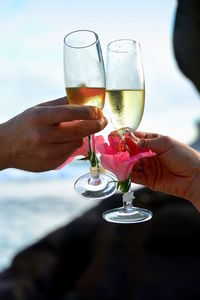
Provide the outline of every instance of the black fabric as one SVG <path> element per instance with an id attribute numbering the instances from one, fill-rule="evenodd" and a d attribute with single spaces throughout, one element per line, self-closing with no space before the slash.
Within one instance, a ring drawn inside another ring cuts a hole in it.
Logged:
<path id="1" fill-rule="evenodd" d="M 174 34 L 173 39 L 174 47 L 174 51 L 177 62 L 181 70 L 195 85 L 200 93 L 200 0 L 179 0 L 176 15 L 174 27 Z"/>
<path id="2" fill-rule="evenodd" d="M 96 299 L 113 300 L 134 299 L 138 300 L 149 299 L 156 300 L 167 299 L 200 299 L 200 215 L 188 201 L 178 198 L 159 193 L 154 193 L 147 189 L 137 190 L 135 205 L 149 209 L 154 213 L 153 219 L 149 222 L 132 225 L 124 225 L 108 223 L 102 219 L 101 215 L 105 210 L 115 207 L 121 206 L 121 195 L 116 195 L 103 201 L 99 205 L 64 227 L 57 230 L 36 244 L 24 250 L 15 257 L 11 267 L 0 275 L 0 299 L 13 300 L 23 299 L 30 300 L 34 299 L 41 300 L 85 300 Z"/>

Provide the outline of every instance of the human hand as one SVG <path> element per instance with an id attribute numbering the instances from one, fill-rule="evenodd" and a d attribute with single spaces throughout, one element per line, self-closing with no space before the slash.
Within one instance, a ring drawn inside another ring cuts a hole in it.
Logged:
<path id="1" fill-rule="evenodd" d="M 139 138 L 138 147 L 145 149 L 150 149 L 158 154 L 156 157 L 150 158 L 145 158 L 141 160 L 140 164 L 134 165 L 132 173 L 132 181 L 139 184 L 145 185 L 155 191 L 161 191 L 173 195 L 182 197 L 191 201 L 200 211 L 200 154 L 190 147 L 167 136 L 141 132 L 135 132 L 135 136 Z"/>
<path id="2" fill-rule="evenodd" d="M 68 105 L 66 97 L 52 101 L 46 102 L 28 109 L 10 120 L 0 125 L 0 139 L 1 143 L 0 156 L 0 169 L 11 168 L 17 168 L 29 171 L 38 172 L 54 169 L 63 163 L 75 150 L 81 146 L 83 142 L 83 138 L 101 130 L 107 125 L 107 121 L 103 116 L 102 111 L 96 107 L 88 106 Z"/>

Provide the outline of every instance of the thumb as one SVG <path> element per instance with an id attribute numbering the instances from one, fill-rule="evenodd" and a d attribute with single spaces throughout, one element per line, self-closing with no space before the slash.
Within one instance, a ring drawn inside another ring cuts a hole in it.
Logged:
<path id="1" fill-rule="evenodd" d="M 157 137 L 153 138 L 143 138 L 139 139 L 137 145 L 140 149 L 147 150 L 151 149 L 152 151 L 157 153 L 158 154 L 162 153 L 169 149 L 169 148 L 173 146 L 173 141 L 167 136 L 158 135 Z"/>

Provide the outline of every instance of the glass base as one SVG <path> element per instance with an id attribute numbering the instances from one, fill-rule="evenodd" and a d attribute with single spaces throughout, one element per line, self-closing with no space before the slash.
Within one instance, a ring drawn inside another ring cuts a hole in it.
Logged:
<path id="1" fill-rule="evenodd" d="M 133 207 L 131 209 L 127 210 L 122 207 L 121 208 L 117 208 L 115 209 L 109 210 L 103 213 L 103 217 L 106 221 L 114 223 L 128 224 L 135 223 L 139 223 L 147 221 L 151 219 L 153 215 L 149 210 L 141 208 Z"/>
<path id="2" fill-rule="evenodd" d="M 75 190 L 81 197 L 91 200 L 99 200 L 104 199 L 109 197 L 115 193 L 117 188 L 116 179 L 115 177 L 110 174 L 106 174 L 100 173 L 99 176 L 100 180 L 100 184 L 95 185 L 89 184 L 91 176 L 89 172 L 81 177 L 75 182 L 74 186 Z"/>

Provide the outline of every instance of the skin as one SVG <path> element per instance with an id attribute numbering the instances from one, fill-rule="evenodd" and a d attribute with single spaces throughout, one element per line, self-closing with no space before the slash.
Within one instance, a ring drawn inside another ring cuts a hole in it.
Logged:
<path id="1" fill-rule="evenodd" d="M 36 172 L 51 170 L 56 168 L 64 162 L 78 147 L 82 146 L 84 137 L 102 130 L 107 125 L 107 121 L 100 109 L 90 106 L 68 105 L 66 97 L 47 102 L 30 108 L 6 122 L 0 125 L 0 139 L 1 143 L 0 152 L 0 170 L 8 168 L 16 168 Z"/>
<path id="2" fill-rule="evenodd" d="M 132 181 L 136 183 L 144 185 L 155 191 L 159 191 L 184 198 L 192 202 L 200 212 L 200 154 L 190 147 L 170 137 L 156 134 L 140 132 L 135 132 L 135 134 L 138 139 L 138 147 L 144 149 L 150 149 L 158 154 L 156 157 L 150 158 L 144 158 L 138 164 L 133 167 L 132 176 Z"/>

